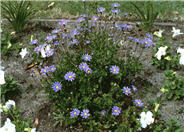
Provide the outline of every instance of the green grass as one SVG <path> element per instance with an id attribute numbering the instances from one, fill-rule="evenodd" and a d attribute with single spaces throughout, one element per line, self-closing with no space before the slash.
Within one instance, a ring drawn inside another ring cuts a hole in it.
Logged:
<path id="1" fill-rule="evenodd" d="M 89 15 L 93 15 L 97 13 L 96 8 L 102 7 L 106 8 L 106 12 L 108 12 L 112 9 L 111 4 L 115 2 L 112 1 L 98 1 L 96 5 L 94 1 L 87 1 L 84 9 L 84 3 L 81 1 L 67 1 L 69 2 L 63 1 L 57 1 L 52 8 L 48 8 L 48 5 L 52 2 L 45 1 L 47 2 L 38 2 L 32 1 L 32 4 L 37 11 L 35 14 L 35 17 L 38 18 L 59 18 L 68 17 L 66 18 L 78 17 L 78 16 L 87 12 Z M 159 8 L 154 10 L 160 10 L 161 14 L 160 14 L 159 18 L 164 19 L 171 19 L 175 17 L 179 17 L 184 16 L 184 2 L 179 1 L 171 2 L 167 1 L 165 2 L 157 2 Z M 120 4 L 119 10 L 120 9 L 121 11 L 120 15 L 121 15 L 126 12 L 129 13 L 133 12 L 133 10 L 132 6 L 129 1 L 115 1 Z M 172 11 L 179 11 L 180 14 L 178 16 L 167 13 Z"/>

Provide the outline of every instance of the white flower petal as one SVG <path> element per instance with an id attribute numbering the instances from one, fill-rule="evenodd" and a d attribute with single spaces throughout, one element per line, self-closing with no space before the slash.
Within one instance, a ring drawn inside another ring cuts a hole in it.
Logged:
<path id="1" fill-rule="evenodd" d="M 8 117 L 7 119 L 4 126 L 0 128 L 0 132 L 16 132 L 15 126 Z"/>
<path id="2" fill-rule="evenodd" d="M 4 71 L 0 70 L 0 85 L 2 85 L 6 83 L 5 80 L 4 75 Z"/>
<path id="3" fill-rule="evenodd" d="M 32 128 L 31 132 L 36 132 L 36 128 Z"/>
<path id="4" fill-rule="evenodd" d="M 5 110 L 9 110 L 11 107 L 12 106 L 16 107 L 15 106 L 15 101 L 11 100 L 8 100 L 3 107 Z"/>
<path id="5" fill-rule="evenodd" d="M 179 63 L 180 65 L 184 65 L 184 54 L 182 54 L 180 58 Z"/>
<path id="6" fill-rule="evenodd" d="M 28 54 L 27 49 L 28 48 L 24 48 L 24 50 L 23 48 L 19 54 L 21 55 L 22 59 Z"/>

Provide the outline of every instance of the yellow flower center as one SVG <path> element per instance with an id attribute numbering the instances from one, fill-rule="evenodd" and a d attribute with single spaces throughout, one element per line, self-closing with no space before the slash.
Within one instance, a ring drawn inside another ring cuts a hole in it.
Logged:
<path id="1" fill-rule="evenodd" d="M 40 51 L 40 49 L 37 50 Z"/>
<path id="2" fill-rule="evenodd" d="M 129 91 L 126 90 L 125 92 L 127 93 Z"/>
<path id="3" fill-rule="evenodd" d="M 65 23 L 66 22 L 63 22 L 63 26 Z"/>
<path id="4" fill-rule="evenodd" d="M 88 72 L 89 73 L 90 73 L 89 69 Z"/>
<path id="5" fill-rule="evenodd" d="M 116 69 L 113 70 L 116 71 Z"/>
<path id="6" fill-rule="evenodd" d="M 71 76 L 68 77 L 71 78 Z"/>
<path id="7" fill-rule="evenodd" d="M 46 72 L 46 70 L 43 71 Z"/>
<path id="8" fill-rule="evenodd" d="M 85 58 L 88 59 L 88 57 Z"/>
<path id="9" fill-rule="evenodd" d="M 93 19 L 96 20 L 97 20 L 97 18 Z"/>
<path id="10" fill-rule="evenodd" d="M 114 110 L 114 112 L 117 112 L 117 110 Z"/>
<path id="11" fill-rule="evenodd" d="M 87 115 L 87 113 L 84 113 L 84 115 Z"/>
<path id="12" fill-rule="evenodd" d="M 137 103 L 140 104 L 140 102 Z"/>
<path id="13" fill-rule="evenodd" d="M 85 68 L 85 66 L 82 67 Z"/>
<path id="14" fill-rule="evenodd" d="M 60 88 L 58 87 L 60 86 L 56 86 L 56 89 Z"/>
<path id="15" fill-rule="evenodd" d="M 147 42 L 146 40 L 145 44 L 149 43 Z"/>
<path id="16" fill-rule="evenodd" d="M 76 113 L 77 112 L 74 112 L 74 116 Z"/>
<path id="17" fill-rule="evenodd" d="M 117 13 L 117 10 L 114 11 Z"/>
<path id="18" fill-rule="evenodd" d="M 51 51 L 47 52 L 50 53 L 51 53 Z"/>
<path id="19" fill-rule="evenodd" d="M 51 70 L 54 70 L 54 68 L 51 68 Z"/>

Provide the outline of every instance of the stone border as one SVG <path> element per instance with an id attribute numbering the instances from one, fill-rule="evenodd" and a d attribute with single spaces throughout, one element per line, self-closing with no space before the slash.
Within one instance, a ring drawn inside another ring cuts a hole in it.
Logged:
<path id="1" fill-rule="evenodd" d="M 175 26 L 173 27 L 180 26 L 184 26 L 184 24 L 177 23 L 179 24 L 168 22 L 162 22 L 164 23 L 160 22 L 155 22 L 154 25 L 159 26 Z M 59 22 L 62 20 L 60 19 L 50 19 L 44 18 L 46 19 L 31 19 L 31 21 L 32 21 L 35 22 L 33 21 L 44 22 Z M 142 22 L 138 21 L 133 21 L 135 22 L 127 21 L 115 21 L 119 23 L 120 22 L 125 22 L 125 23 L 133 25 L 138 24 L 138 25 Z M 75 20 L 65 19 L 68 20 L 68 23 L 77 23 L 77 20 Z M 2 23 L 8 20 L 5 19 L 2 19 L 1 23 Z M 109 23 L 112 23 L 110 20 Z M 90 19 L 89 21 L 91 21 Z"/>

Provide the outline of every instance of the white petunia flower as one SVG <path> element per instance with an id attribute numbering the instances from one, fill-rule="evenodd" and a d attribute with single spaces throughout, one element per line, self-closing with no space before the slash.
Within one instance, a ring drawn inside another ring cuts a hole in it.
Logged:
<path id="1" fill-rule="evenodd" d="M 0 128 L 0 132 L 16 132 L 15 126 L 8 117 L 7 119 L 4 126 Z"/>
<path id="2" fill-rule="evenodd" d="M 28 54 L 27 49 L 28 48 L 24 48 L 24 50 L 23 48 L 19 54 L 21 55 L 22 59 Z"/>
<path id="3" fill-rule="evenodd" d="M 184 65 L 184 54 L 181 54 L 181 56 L 179 62 L 180 65 Z"/>
<path id="4" fill-rule="evenodd" d="M 47 45 L 46 47 L 44 46 L 41 50 L 41 57 L 43 58 L 47 57 L 46 53 L 49 49 L 50 50 L 51 45 Z"/>
<path id="5" fill-rule="evenodd" d="M 180 32 L 180 29 L 175 29 L 175 28 L 174 26 L 172 31 L 173 33 L 172 38 L 173 36 L 173 38 L 178 35 L 182 34 L 184 34 Z"/>
<path id="6" fill-rule="evenodd" d="M 11 107 L 12 106 L 16 107 L 15 106 L 15 101 L 11 100 L 8 100 L 3 107 L 5 110 L 9 110 Z"/>
<path id="7" fill-rule="evenodd" d="M 141 117 L 140 121 L 142 129 L 143 128 L 145 128 L 149 125 L 154 122 L 154 118 L 151 117 L 153 116 L 152 112 L 148 111 L 146 114 L 146 112 L 142 112 L 140 115 Z"/>
<path id="8" fill-rule="evenodd" d="M 159 47 L 159 48 L 156 54 L 155 53 L 155 57 L 159 60 L 161 60 L 161 56 L 162 56 L 166 55 L 166 51 L 168 47 L 166 46 L 162 47 Z"/>
<path id="9" fill-rule="evenodd" d="M 160 31 L 154 32 L 154 35 L 158 37 L 162 37 L 162 33 L 165 31 L 160 29 L 158 30 Z"/>
<path id="10" fill-rule="evenodd" d="M 179 62 L 180 65 L 184 65 L 184 49 L 179 47 L 177 50 L 177 53 L 180 53 L 181 55 Z"/>
<path id="11" fill-rule="evenodd" d="M 31 131 L 32 132 L 36 132 L 36 128 L 32 128 Z"/>
<path id="12" fill-rule="evenodd" d="M 177 53 L 184 54 L 184 48 L 180 48 L 180 46 L 177 50 Z"/>
<path id="13" fill-rule="evenodd" d="M 2 85 L 6 83 L 5 80 L 4 75 L 4 71 L 2 70 L 0 70 L 0 85 Z"/>

